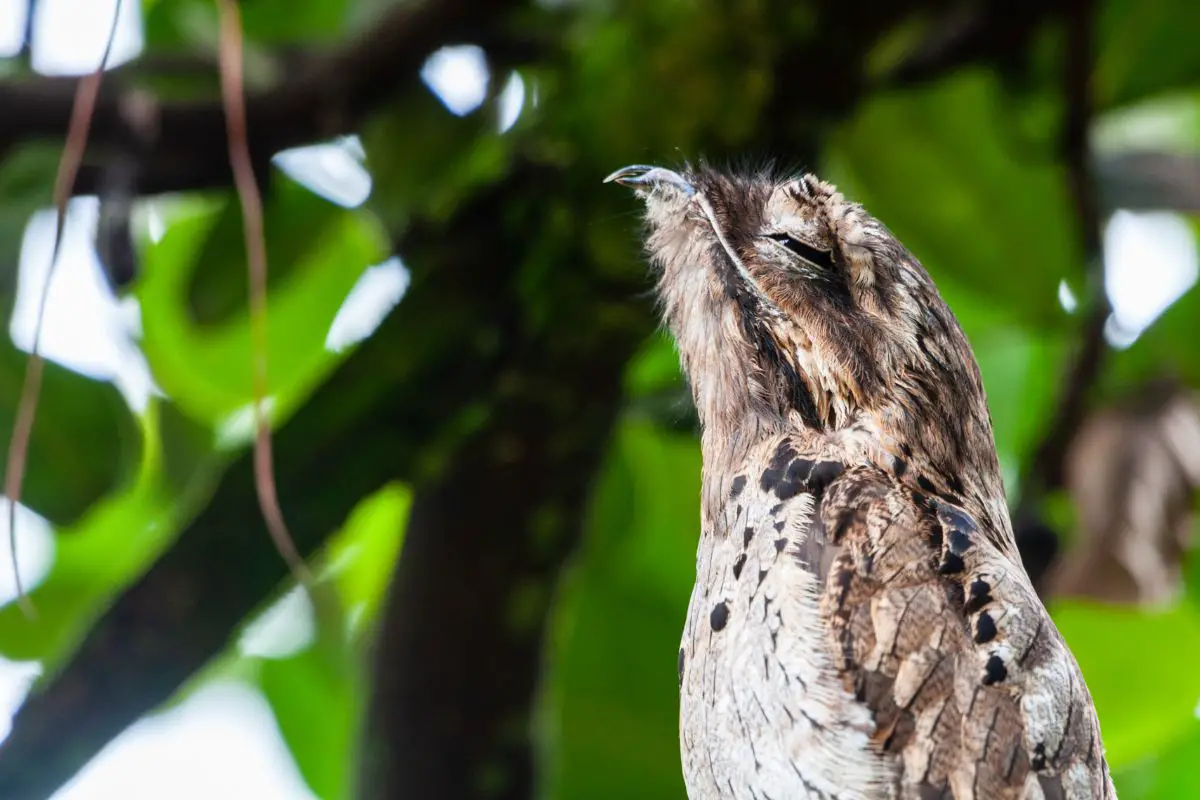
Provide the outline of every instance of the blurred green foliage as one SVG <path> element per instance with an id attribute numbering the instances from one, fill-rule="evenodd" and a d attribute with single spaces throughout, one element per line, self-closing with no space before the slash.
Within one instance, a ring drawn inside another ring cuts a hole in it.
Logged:
<path id="1" fill-rule="evenodd" d="M 345 297 L 365 270 L 388 256 L 389 242 L 415 213 L 443 217 L 472 192 L 504 175 L 518 156 L 552 164 L 580 197 L 578 207 L 558 207 L 530 237 L 554 237 L 554 216 L 618 206 L 619 199 L 592 200 L 606 171 L 629 162 L 678 159 L 741 149 L 758 157 L 762 108 L 773 82 L 821 79 L 772 72 L 776 55 L 815 33 L 803 3 L 779 15 L 762 2 L 619 3 L 583 0 L 529 23 L 531 36 L 554 37 L 550 55 L 520 70 L 526 101 L 512 131 L 498 132 L 496 95 L 511 73 L 491 75 L 491 95 L 481 110 L 458 119 L 430 94 L 409 97 L 378 112 L 361 131 L 374 192 L 363 208 L 343 209 L 275 170 L 265 216 L 271 264 L 270 361 L 275 423 L 282 425 L 343 357 L 325 349 L 326 334 Z M 96 619 L 172 543 L 182 524 L 207 502 L 231 447 L 246 442 L 245 412 L 251 400 L 244 250 L 237 201 L 228 191 L 152 200 L 166 224 L 161 239 L 141 238 L 141 345 L 164 397 L 153 397 L 142 416 L 119 405 L 113 388 L 52 365 L 48 373 L 26 481 L 26 503 L 57 525 L 54 567 L 33 594 L 41 616 L 32 626 L 11 605 L 0 612 L 0 655 L 43 662 L 52 676 Z M 1059 152 L 1061 42 L 1050 30 L 1046 57 L 1021 88 L 992 69 L 975 66 L 918 88 L 869 90 L 842 120 L 821 131 L 816 168 L 885 221 L 927 265 L 970 336 L 989 392 L 1001 460 L 1011 489 L 1044 431 L 1080 321 L 1058 302 L 1059 284 L 1084 287 L 1086 270 Z M 585 546 L 565 572 L 552 615 L 549 664 L 539 723 L 549 797 L 675 798 L 683 795 L 676 738 L 676 651 L 694 571 L 700 459 L 685 413 L 648 413 L 647 397 L 683 391 L 670 342 L 659 335 L 628 365 L 628 402 L 591 501 Z M 224 672 L 250 678 L 264 692 L 306 782 L 324 800 L 349 797 L 365 681 L 363 658 L 401 540 L 409 500 L 406 487 L 390 486 L 363 500 L 319 558 L 346 612 L 344 619 L 319 619 L 315 639 L 300 652 L 277 658 L 241 654 L 235 645 L 196 680 Z M 1060 602 L 1052 609 L 1093 690 L 1122 798 L 1186 797 L 1199 794 L 1200 607 L 1186 599 L 1158 613 Z M 1101 4 L 1094 85 L 1101 113 L 1137 116 L 1139 103 L 1168 96 L 1200 119 L 1200 6 L 1191 0 L 1104 0 Z M 353 35 L 390 4 L 367 0 L 259 0 L 244 5 L 248 46 L 266 62 L 278 46 L 325 46 Z M 1199 295 L 1194 288 L 1110 365 L 1101 396 L 1164 370 L 1200 383 Z M 21 230 L 32 212 L 47 205 L 57 150 L 10 148 L 0 162 L 0 306 L 11 309 Z M 217 37 L 209 0 L 145 0 L 146 53 L 212 52 Z M 588 221 L 588 249 L 601 273 L 635 268 L 636 217 L 629 207 Z M 0 351 L 0 429 L 8 430 L 24 367 L 14 347 Z M 196 85 L 164 82 L 160 90 L 189 97 Z"/>

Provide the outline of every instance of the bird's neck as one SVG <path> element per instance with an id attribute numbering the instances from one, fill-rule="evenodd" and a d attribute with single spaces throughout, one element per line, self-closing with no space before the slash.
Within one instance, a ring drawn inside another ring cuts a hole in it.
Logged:
<path id="1" fill-rule="evenodd" d="M 1002 549 L 1016 555 L 1001 475 L 985 407 L 956 417 L 957 427 L 933 428 L 941 412 L 926 412 L 922 417 L 910 417 L 911 398 L 868 411 L 859 410 L 836 429 L 810 427 L 798 412 L 783 416 L 762 413 L 749 406 L 726 407 L 714 423 L 703 422 L 702 444 L 704 471 L 702 495 L 704 519 L 715 521 L 724 517 L 723 509 L 730 500 L 736 476 L 745 474 L 748 461 L 770 443 L 788 437 L 798 451 L 822 460 L 833 460 L 848 466 L 872 466 L 892 476 L 897 483 L 907 486 L 917 495 L 948 502 L 970 513 L 991 535 Z"/>

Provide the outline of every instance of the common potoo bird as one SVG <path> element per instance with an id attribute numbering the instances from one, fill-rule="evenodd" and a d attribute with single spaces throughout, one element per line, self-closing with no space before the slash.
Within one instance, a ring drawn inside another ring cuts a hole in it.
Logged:
<path id="1" fill-rule="evenodd" d="M 645 202 L 648 252 L 655 267 L 663 316 L 677 343 L 702 426 L 703 480 L 697 575 L 679 653 L 681 751 L 689 796 L 699 798 L 921 798 L 1113 798 L 1093 703 L 1076 662 L 1032 588 L 1015 547 L 981 376 L 968 341 L 926 271 L 880 222 L 818 178 L 630 166 L 607 178 L 634 188 Z"/>

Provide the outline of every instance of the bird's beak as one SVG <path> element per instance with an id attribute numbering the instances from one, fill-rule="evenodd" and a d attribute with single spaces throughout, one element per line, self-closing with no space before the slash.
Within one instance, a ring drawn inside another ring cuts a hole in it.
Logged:
<path id="1" fill-rule="evenodd" d="M 645 165 L 632 165 L 621 168 L 603 179 L 605 183 L 614 182 L 631 187 L 652 189 L 661 186 L 668 186 L 677 190 L 689 197 L 695 194 L 696 190 L 684 177 L 669 169 Z"/>

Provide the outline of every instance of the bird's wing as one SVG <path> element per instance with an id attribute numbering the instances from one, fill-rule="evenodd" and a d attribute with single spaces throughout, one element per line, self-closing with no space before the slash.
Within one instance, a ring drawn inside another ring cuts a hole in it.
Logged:
<path id="1" fill-rule="evenodd" d="M 877 468 L 850 467 L 828 486 L 807 536 L 799 543 L 797 556 L 825 582 L 820 607 L 829 643 L 847 688 L 876 715 L 875 745 L 896 758 L 902 777 L 902 798 L 1115 798 L 1105 762 L 1093 704 L 1076 663 L 1022 570 L 992 544 L 966 511 L 905 487 Z"/>

